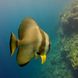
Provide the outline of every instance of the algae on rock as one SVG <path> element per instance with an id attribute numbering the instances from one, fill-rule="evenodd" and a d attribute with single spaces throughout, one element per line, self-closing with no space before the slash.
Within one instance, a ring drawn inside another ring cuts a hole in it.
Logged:
<path id="1" fill-rule="evenodd" d="M 74 36 L 68 39 L 65 39 L 63 42 L 64 48 L 64 52 L 66 52 L 67 56 L 67 57 L 70 61 L 72 65 L 72 66 L 74 69 L 78 68 L 78 34 L 74 35 L 72 35 Z"/>
<path id="2" fill-rule="evenodd" d="M 64 11 L 66 12 L 62 14 L 60 18 L 60 23 L 61 27 L 60 25 L 60 30 L 59 34 L 61 34 L 60 37 L 61 40 L 60 40 L 62 44 L 61 49 L 62 47 L 61 51 L 66 53 L 66 57 L 70 62 L 73 68 L 74 69 L 78 69 L 78 2 L 74 3 L 73 3 L 70 8 L 66 11 Z"/>

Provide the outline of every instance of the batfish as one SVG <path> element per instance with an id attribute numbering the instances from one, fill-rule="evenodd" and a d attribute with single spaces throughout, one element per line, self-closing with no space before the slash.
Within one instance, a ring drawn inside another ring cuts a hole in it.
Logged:
<path id="1" fill-rule="evenodd" d="M 45 63 L 48 51 L 50 48 L 50 40 L 48 34 L 41 29 L 35 21 L 35 20 L 31 18 L 27 18 L 23 20 L 20 25 L 18 29 L 18 39 L 16 38 L 13 32 L 11 33 L 10 40 L 10 49 L 11 57 L 13 55 L 16 49 L 17 48 L 18 48 L 17 53 L 16 59 L 19 66 L 23 66 L 27 64 L 34 58 L 42 57 L 41 58 L 42 61 L 41 62 L 43 65 Z"/>

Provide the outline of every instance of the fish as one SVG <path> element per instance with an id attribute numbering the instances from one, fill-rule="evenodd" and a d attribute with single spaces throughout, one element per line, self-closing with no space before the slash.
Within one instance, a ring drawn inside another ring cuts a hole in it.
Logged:
<path id="1" fill-rule="evenodd" d="M 15 52 L 16 48 L 17 49 L 17 53 L 16 58 L 17 64 L 22 67 L 23 66 L 25 66 L 27 64 L 34 58 L 38 59 L 40 56 L 41 60 L 41 64 L 44 64 L 46 61 L 47 56 L 48 52 L 50 49 L 50 40 L 48 34 L 42 30 L 33 18 L 25 18 L 21 23 L 18 29 L 18 40 L 16 37 L 13 32 L 11 32 L 10 39 L 10 52 L 11 56 L 13 56 Z"/>

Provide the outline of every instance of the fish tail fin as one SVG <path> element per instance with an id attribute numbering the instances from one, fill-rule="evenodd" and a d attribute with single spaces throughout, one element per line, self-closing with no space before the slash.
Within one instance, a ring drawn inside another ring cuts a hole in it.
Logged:
<path id="1" fill-rule="evenodd" d="M 18 44 L 17 46 L 18 41 L 15 36 L 13 32 L 12 31 L 10 38 L 10 47 L 11 57 L 14 53 L 14 52 L 18 46 Z"/>

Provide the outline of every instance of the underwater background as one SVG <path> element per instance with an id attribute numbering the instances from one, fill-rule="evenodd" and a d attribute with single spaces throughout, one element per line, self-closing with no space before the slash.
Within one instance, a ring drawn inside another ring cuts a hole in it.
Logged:
<path id="1" fill-rule="evenodd" d="M 45 78 L 73 78 L 71 70 L 67 67 L 66 66 L 65 61 L 64 63 L 62 58 L 61 60 L 61 56 L 59 51 L 57 51 L 56 44 L 57 40 L 57 31 L 59 22 L 59 18 L 60 14 L 64 9 L 64 7 L 68 5 L 68 4 L 72 2 L 72 0 L 0 0 L 0 78 Z M 18 29 L 21 22 L 25 17 L 32 17 L 36 20 L 38 24 L 43 30 L 47 32 L 50 38 L 51 42 L 51 49 L 47 57 L 47 59 L 46 63 L 42 65 L 41 63 L 41 59 L 36 60 L 34 59 L 28 64 L 22 68 L 18 66 L 16 62 L 16 59 L 17 49 L 13 57 L 10 56 L 10 51 L 9 46 L 10 36 L 11 32 L 15 32 L 14 33 L 18 39 Z"/>

